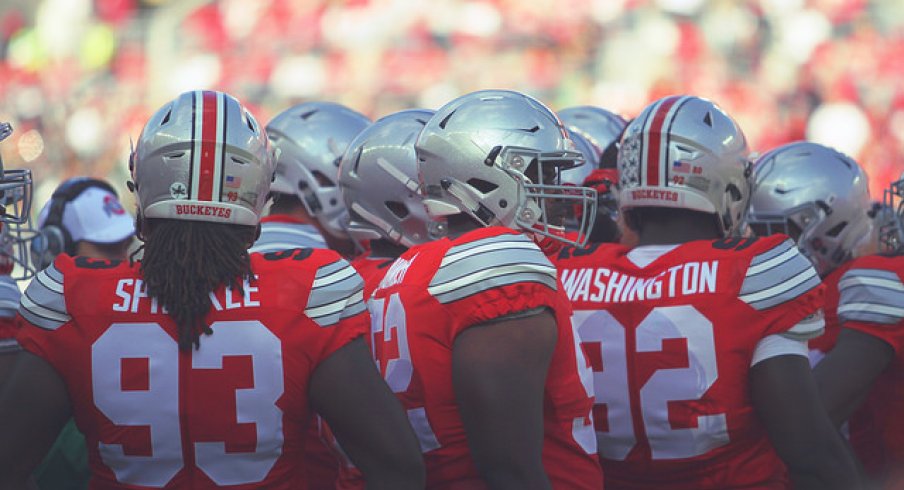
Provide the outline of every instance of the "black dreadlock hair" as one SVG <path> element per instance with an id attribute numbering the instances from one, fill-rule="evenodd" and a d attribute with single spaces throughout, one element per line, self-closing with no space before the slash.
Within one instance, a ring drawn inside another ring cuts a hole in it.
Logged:
<path id="1" fill-rule="evenodd" d="M 224 285 L 241 290 L 243 279 L 250 279 L 252 275 L 248 246 L 256 239 L 257 227 L 230 224 L 164 219 L 150 219 L 145 222 L 146 242 L 138 251 L 144 250 L 140 267 L 149 297 L 156 298 L 159 303 L 177 323 L 180 349 L 199 348 L 201 334 L 212 334 L 212 330 L 203 321 L 211 306 L 209 294 Z"/>

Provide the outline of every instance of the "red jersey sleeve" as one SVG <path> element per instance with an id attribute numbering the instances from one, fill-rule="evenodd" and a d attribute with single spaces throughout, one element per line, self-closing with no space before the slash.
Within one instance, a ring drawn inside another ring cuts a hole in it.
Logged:
<path id="1" fill-rule="evenodd" d="M 904 256 L 892 257 L 873 256 L 858 259 L 844 275 L 839 282 L 840 299 L 838 309 L 838 315 L 843 327 L 860 331 L 881 339 L 891 345 L 899 357 L 904 349 L 904 283 L 901 278 L 904 274 Z"/>
<path id="2" fill-rule="evenodd" d="M 317 268 L 303 312 L 320 327 L 322 335 L 319 336 L 321 342 L 317 349 L 312 349 L 313 361 L 316 366 L 340 348 L 369 331 L 369 318 L 363 296 L 364 283 L 361 277 L 349 263 L 334 252 L 326 250 L 317 250 L 316 254 L 326 256 L 321 265 Z"/>
<path id="3" fill-rule="evenodd" d="M 515 233 L 505 233 L 457 244 L 448 250 L 428 286 L 428 293 L 445 307 L 453 321 L 453 335 L 457 335 L 465 328 L 513 313 L 534 308 L 548 307 L 554 310 L 568 307 L 559 294 L 555 268 L 536 244 L 526 236 Z"/>
<path id="4" fill-rule="evenodd" d="M 824 328 L 821 311 L 824 304 L 824 287 L 810 261 L 800 253 L 796 245 L 781 234 L 759 239 L 751 249 L 752 257 L 744 273 L 738 298 L 756 311 L 767 326 L 764 335 L 779 334 L 799 340 L 807 340 L 822 335 Z"/>
<path id="5" fill-rule="evenodd" d="M 64 294 L 64 271 L 72 267 L 73 263 L 71 257 L 62 254 L 48 267 L 41 272 L 37 273 L 21 297 L 18 320 L 22 327 L 18 332 L 17 339 L 22 348 L 47 360 L 52 363 L 57 357 L 51 352 L 54 346 L 52 339 L 53 334 L 61 327 L 71 320 Z"/>

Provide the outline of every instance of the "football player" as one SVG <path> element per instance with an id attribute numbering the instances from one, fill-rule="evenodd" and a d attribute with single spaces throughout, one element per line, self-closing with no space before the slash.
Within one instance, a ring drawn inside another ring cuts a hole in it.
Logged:
<path id="1" fill-rule="evenodd" d="M 303 246 L 322 248 L 326 245 L 349 259 L 361 252 L 347 234 L 348 213 L 345 209 L 336 181 L 339 162 L 348 145 L 371 122 L 367 117 L 343 105 L 327 102 L 306 102 L 292 107 L 275 116 L 266 126 L 267 134 L 277 151 L 277 166 L 276 177 L 271 187 L 274 201 L 267 217 L 263 218 L 261 235 L 252 248 L 251 252 L 268 252 Z M 226 181 L 223 186 L 236 186 L 241 183 Z"/>
<path id="2" fill-rule="evenodd" d="M 427 228 L 432 241 L 409 248 L 389 268 L 368 301 L 375 354 L 384 376 L 407 410 L 424 452 L 430 488 L 597 489 L 603 487 L 591 417 L 592 396 L 587 363 L 578 347 L 568 318 L 569 306 L 557 284 L 554 268 L 532 239 L 532 235 L 557 236 L 545 221 L 544 208 L 566 190 L 592 213 L 595 200 L 592 190 L 556 185 L 557 171 L 582 162 L 555 114 L 533 98 L 513 91 L 489 90 L 466 94 L 444 105 L 429 120 L 415 142 L 424 201 L 429 217 L 438 223 Z"/>
<path id="3" fill-rule="evenodd" d="M 141 262 L 99 260 L 61 255 L 29 284 L 19 311 L 25 324 L 17 337 L 24 350 L 0 397 L 0 485 L 21 485 L 71 413 L 87 438 L 93 486 L 108 488 L 297 488 L 304 477 L 299 461 L 312 409 L 324 417 L 371 486 L 381 488 L 423 488 L 423 465 L 417 442 L 403 411 L 375 370 L 362 337 L 369 321 L 361 295 L 362 281 L 347 262 L 329 250 L 301 249 L 249 255 L 275 168 L 265 132 L 236 99 L 221 92 L 199 91 L 184 93 L 157 111 L 144 127 L 129 163 L 138 207 L 138 232 L 145 242 Z M 242 184 L 232 189 L 224 184 L 231 179 Z"/>
<path id="4" fill-rule="evenodd" d="M 877 219 L 879 226 L 879 254 L 857 258 L 847 264 L 837 284 L 838 298 L 837 316 L 841 328 L 834 346 L 816 367 L 814 373 L 824 401 L 835 424 L 848 420 L 851 442 L 868 476 L 877 488 L 895 489 L 904 487 L 904 425 L 900 416 L 904 409 L 904 318 L 904 174 L 901 179 L 892 183 L 884 195 L 884 205 Z"/>
<path id="5" fill-rule="evenodd" d="M 365 116 L 343 105 L 327 102 L 306 102 L 292 107 L 275 116 L 266 127 L 269 140 L 276 151 L 276 177 L 271 186 L 272 203 L 267 214 L 261 221 L 261 235 L 249 251 L 254 252 L 273 252 L 297 248 L 330 248 L 347 257 L 357 255 L 357 249 L 350 240 L 346 229 L 348 217 L 335 180 L 339 159 L 355 136 L 371 123 Z M 324 445 L 323 437 L 332 438 L 324 430 L 324 423 L 316 416 L 310 428 L 311 442 L 305 446 L 304 464 L 307 474 L 304 488 L 308 490 L 333 489 L 341 463 L 334 451 Z"/>
<path id="6" fill-rule="evenodd" d="M 581 138 L 586 140 L 595 152 L 594 165 L 585 169 L 582 180 L 576 184 L 594 188 L 597 192 L 598 200 L 597 213 L 589 238 L 589 243 L 601 243 L 630 241 L 634 238 L 630 231 L 619 225 L 619 220 L 615 195 L 617 181 L 616 160 L 618 142 L 627 123 L 621 116 L 603 108 L 585 105 L 566 108 L 558 112 L 559 117 L 570 132 L 579 138 L 574 138 L 577 144 Z"/>
<path id="7" fill-rule="evenodd" d="M 577 252 L 557 263 L 563 285 L 575 309 L 573 320 L 593 368 L 596 397 L 595 420 L 607 488 L 654 489 L 790 488 L 786 467 L 798 488 L 856 488 L 855 467 L 822 407 L 807 363 L 806 339 L 821 333 L 822 286 L 812 265 L 785 236 L 743 239 L 734 236 L 745 214 L 750 192 L 748 150 L 744 135 L 733 119 L 711 101 L 691 96 L 671 96 L 653 102 L 628 125 L 618 150 L 619 206 L 627 224 L 638 234 L 639 244 L 632 248 L 615 244 L 603 244 Z"/>
<path id="8" fill-rule="evenodd" d="M 357 136 L 349 146 L 339 168 L 338 182 L 350 219 L 348 232 L 355 241 L 370 243 L 370 250 L 351 262 L 365 281 L 364 297 L 368 298 L 379 282 L 389 265 L 409 247 L 429 241 L 431 237 L 428 227 L 436 226 L 426 213 L 419 187 L 414 142 L 435 111 L 421 109 L 410 109 L 391 114 L 377 120 Z"/>
<path id="9" fill-rule="evenodd" d="M 31 235 L 30 214 L 32 191 L 32 175 L 29 169 L 13 170 L 6 170 L 0 157 L 0 217 L 0 388 L 11 370 L 20 347 L 15 338 L 17 331 L 17 324 L 15 318 L 20 296 L 20 291 L 15 280 L 31 278 L 35 272 L 28 258 L 27 237 Z M 0 125 L 0 141 L 6 139 L 13 131 L 12 124 L 3 121 Z M 19 271 L 14 270 L 15 265 L 19 266 Z"/>
<path id="10" fill-rule="evenodd" d="M 431 234 L 428 230 L 435 223 L 427 215 L 419 189 L 414 142 L 435 111 L 420 109 L 411 109 L 391 114 L 377 120 L 357 136 L 349 146 L 340 164 L 338 184 L 350 216 L 348 232 L 356 241 L 369 243 L 369 251 L 353 260 L 352 265 L 364 279 L 364 299 L 369 297 L 393 262 L 410 247 L 430 240 Z M 363 488 L 363 482 L 352 466 L 344 465 L 340 474 L 338 489 Z"/>
<path id="11" fill-rule="evenodd" d="M 794 240 L 803 255 L 809 259 L 826 286 L 824 314 L 825 322 L 825 333 L 809 342 L 811 365 L 815 363 L 833 347 L 840 328 L 837 317 L 838 281 L 857 252 L 872 235 L 872 221 L 869 216 L 872 206 L 868 190 L 868 177 L 856 161 L 832 148 L 812 142 L 798 141 L 780 146 L 763 154 L 754 164 L 753 179 L 754 191 L 751 196 L 746 223 L 755 235 L 764 237 L 776 233 L 785 234 Z"/>
<path id="12" fill-rule="evenodd" d="M 579 134 L 588 140 L 595 150 L 597 154 L 596 160 L 600 168 L 614 168 L 616 163 L 615 157 L 617 153 L 616 148 L 624 129 L 627 125 L 627 121 L 619 115 L 603 108 L 594 106 L 583 105 L 561 109 L 558 114 L 564 126 L 571 131 Z"/>

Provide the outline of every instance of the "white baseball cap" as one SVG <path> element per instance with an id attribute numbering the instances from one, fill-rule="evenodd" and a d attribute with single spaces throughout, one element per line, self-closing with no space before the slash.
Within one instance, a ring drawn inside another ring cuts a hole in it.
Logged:
<path id="1" fill-rule="evenodd" d="M 123 208 L 121 203 L 115 195 L 107 190 L 99 187 L 89 187 L 84 190 L 73 200 L 65 204 L 62 216 L 62 224 L 68 232 L 73 242 L 84 241 L 99 243 L 114 243 L 122 241 L 135 234 L 134 218 Z M 50 202 L 48 202 L 41 211 L 38 218 L 38 228 L 44 227 L 49 210 Z"/>

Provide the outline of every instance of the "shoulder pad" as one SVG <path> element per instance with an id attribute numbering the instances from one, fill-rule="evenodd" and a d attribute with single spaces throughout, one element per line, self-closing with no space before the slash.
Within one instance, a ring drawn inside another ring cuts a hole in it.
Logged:
<path id="1" fill-rule="evenodd" d="M 10 276 L 4 275 L 0 277 L 0 317 L 4 317 L 9 318 L 14 317 L 19 306 L 20 302 L 21 293 L 15 281 Z"/>
<path id="2" fill-rule="evenodd" d="M 491 289 L 522 282 L 536 282 L 544 284 L 553 290 L 557 289 L 556 270 L 546 256 L 532 240 L 521 234 L 503 234 L 456 245 L 447 250 L 437 271 L 428 287 L 428 292 L 441 303 L 447 303 Z"/>
<path id="3" fill-rule="evenodd" d="M 304 313 L 322 327 L 331 326 L 346 318 L 351 317 L 365 311 L 366 307 L 363 299 L 363 290 L 364 284 L 362 278 L 348 262 L 334 253 L 334 261 L 323 263 L 318 267 L 311 287 L 311 290 Z"/>
<path id="4" fill-rule="evenodd" d="M 64 293 L 64 275 L 57 267 L 57 260 L 48 267 L 37 274 L 35 276 L 22 296 L 19 312 L 25 320 L 36 326 L 50 330 L 55 330 L 71 319 L 66 304 Z"/>
<path id="5" fill-rule="evenodd" d="M 778 334 L 794 340 L 805 341 L 818 337 L 824 333 L 825 329 L 825 324 L 823 311 L 821 309 L 807 317 L 786 331 Z"/>
<path id="6" fill-rule="evenodd" d="M 758 310 L 767 309 L 794 299 L 819 286 L 821 281 L 810 261 L 800 253 L 796 245 L 789 239 L 785 239 L 779 243 L 771 240 L 764 243 L 772 246 L 765 249 L 758 247 L 745 272 L 745 277 L 738 298 Z"/>
<path id="7" fill-rule="evenodd" d="M 843 275 L 838 284 L 840 295 L 838 311 L 839 319 L 842 323 L 849 321 L 855 321 L 884 324 L 895 324 L 904 319 L 904 285 L 896 272 L 869 268 L 852 268 Z"/>

